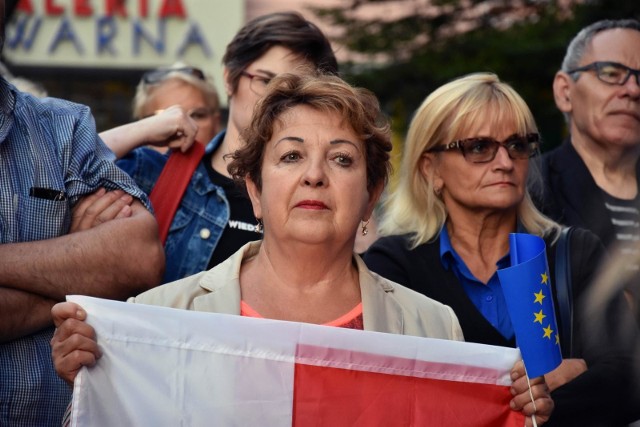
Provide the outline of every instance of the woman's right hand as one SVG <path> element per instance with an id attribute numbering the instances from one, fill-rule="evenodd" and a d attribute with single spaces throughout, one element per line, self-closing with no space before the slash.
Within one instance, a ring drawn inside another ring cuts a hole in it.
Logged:
<path id="1" fill-rule="evenodd" d="M 136 148 L 145 145 L 151 145 L 157 147 L 166 147 L 185 152 L 194 144 L 198 129 L 197 123 L 191 118 L 187 112 L 178 105 L 174 105 L 151 116 L 101 132 L 100 137 L 119 159 L 123 157 Z"/>
<path id="2" fill-rule="evenodd" d="M 69 302 L 63 302 L 55 305 L 51 311 L 56 330 L 51 341 L 53 363 L 58 375 L 71 385 L 82 366 L 93 366 L 101 356 L 97 343 L 94 329 L 85 322 L 87 314 L 79 305 Z"/>
<path id="3" fill-rule="evenodd" d="M 159 147 L 167 147 L 173 149 L 178 149 L 184 152 L 188 150 L 195 141 L 198 128 L 196 123 L 183 108 L 178 105 L 174 105 L 151 116 L 139 121 L 140 126 L 145 126 L 147 130 L 145 132 L 147 144 Z"/>

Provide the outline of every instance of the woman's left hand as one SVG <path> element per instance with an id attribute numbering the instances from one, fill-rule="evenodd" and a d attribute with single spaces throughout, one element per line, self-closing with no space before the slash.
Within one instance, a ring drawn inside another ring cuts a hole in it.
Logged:
<path id="1" fill-rule="evenodd" d="M 522 361 L 517 361 L 511 372 L 512 385 L 511 392 L 514 397 L 509 404 L 513 410 L 520 411 L 526 416 L 526 420 L 525 427 L 534 427 L 532 417 L 534 416 L 538 426 L 544 424 L 550 417 L 554 407 L 554 403 L 550 395 L 550 391 L 546 384 L 543 376 L 533 378 L 527 381 L 524 365 Z M 529 383 L 531 387 L 529 391 Z"/>

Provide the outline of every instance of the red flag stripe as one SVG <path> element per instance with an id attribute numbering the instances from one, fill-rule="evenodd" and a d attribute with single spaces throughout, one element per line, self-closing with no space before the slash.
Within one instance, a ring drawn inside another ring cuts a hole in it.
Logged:
<path id="1" fill-rule="evenodd" d="M 478 366 L 418 360 L 371 353 L 302 344 L 298 344 L 296 350 L 296 362 L 302 364 L 373 372 L 433 379 L 485 384 L 510 385 L 511 381 L 507 375 L 502 374 L 496 369 Z"/>
<path id="2" fill-rule="evenodd" d="M 292 426 L 297 427 L 330 426 L 334 427 L 345 426 L 401 426 L 494 427 L 498 426 L 519 427 L 524 426 L 524 415 L 509 409 L 510 396 L 509 387 L 484 384 L 438 380 L 308 365 L 296 364 L 295 371 L 293 413 Z"/>

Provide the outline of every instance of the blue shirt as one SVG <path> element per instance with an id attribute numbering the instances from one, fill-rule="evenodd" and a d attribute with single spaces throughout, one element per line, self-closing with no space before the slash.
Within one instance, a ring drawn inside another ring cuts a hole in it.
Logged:
<path id="1" fill-rule="evenodd" d="M 230 215 L 229 201 L 224 189 L 212 182 L 204 162 L 221 144 L 225 135 L 224 131 L 214 137 L 206 148 L 206 154 L 196 169 L 187 187 L 171 225 L 165 244 L 166 265 L 163 283 L 174 281 L 206 270 L 213 254 L 229 221 Z M 150 194 L 168 158 L 168 154 L 162 154 L 145 146 L 132 151 L 116 163 L 133 178 L 143 191 Z M 261 239 L 261 233 L 255 233 L 255 239 L 251 233 L 246 233 L 251 237 L 235 242 L 238 249 L 249 241 Z M 250 207 L 250 202 L 247 198 L 246 202 Z"/>
<path id="2" fill-rule="evenodd" d="M 506 339 L 510 339 L 514 336 L 514 332 L 497 272 L 492 275 L 487 284 L 483 283 L 475 277 L 455 250 L 451 245 L 446 226 L 442 228 L 440 235 L 440 255 L 442 264 L 446 270 L 452 270 L 460 282 L 467 295 L 476 307 L 483 315 Z M 505 268 L 510 266 L 510 259 L 508 253 L 497 262 L 497 269 Z"/>
<path id="3" fill-rule="evenodd" d="M 113 155 L 98 137 L 93 118 L 88 107 L 53 98 L 41 99 L 19 92 L 0 77 L 0 201 L 0 244 L 50 239 L 68 233 L 71 221 L 71 210 L 80 197 L 103 187 L 110 189 L 119 188 L 139 199 L 148 206 L 148 200 L 131 179 L 113 163 Z M 53 367 L 49 342 L 53 333 L 53 327 L 0 345 L 0 426 L 59 426 L 65 409 L 71 397 L 71 388 L 56 375 Z"/>

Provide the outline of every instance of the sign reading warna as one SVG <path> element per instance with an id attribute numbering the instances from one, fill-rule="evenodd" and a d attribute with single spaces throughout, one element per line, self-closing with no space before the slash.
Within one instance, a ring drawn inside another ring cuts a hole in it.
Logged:
<path id="1" fill-rule="evenodd" d="M 148 68 L 170 64 L 179 60 L 201 67 L 209 72 L 220 67 L 220 61 L 226 45 L 244 22 L 244 2 L 231 2 L 223 0 L 19 0 L 12 20 L 8 23 L 5 44 L 5 52 L 8 59 L 15 64 L 63 67 L 91 67 Z"/>

